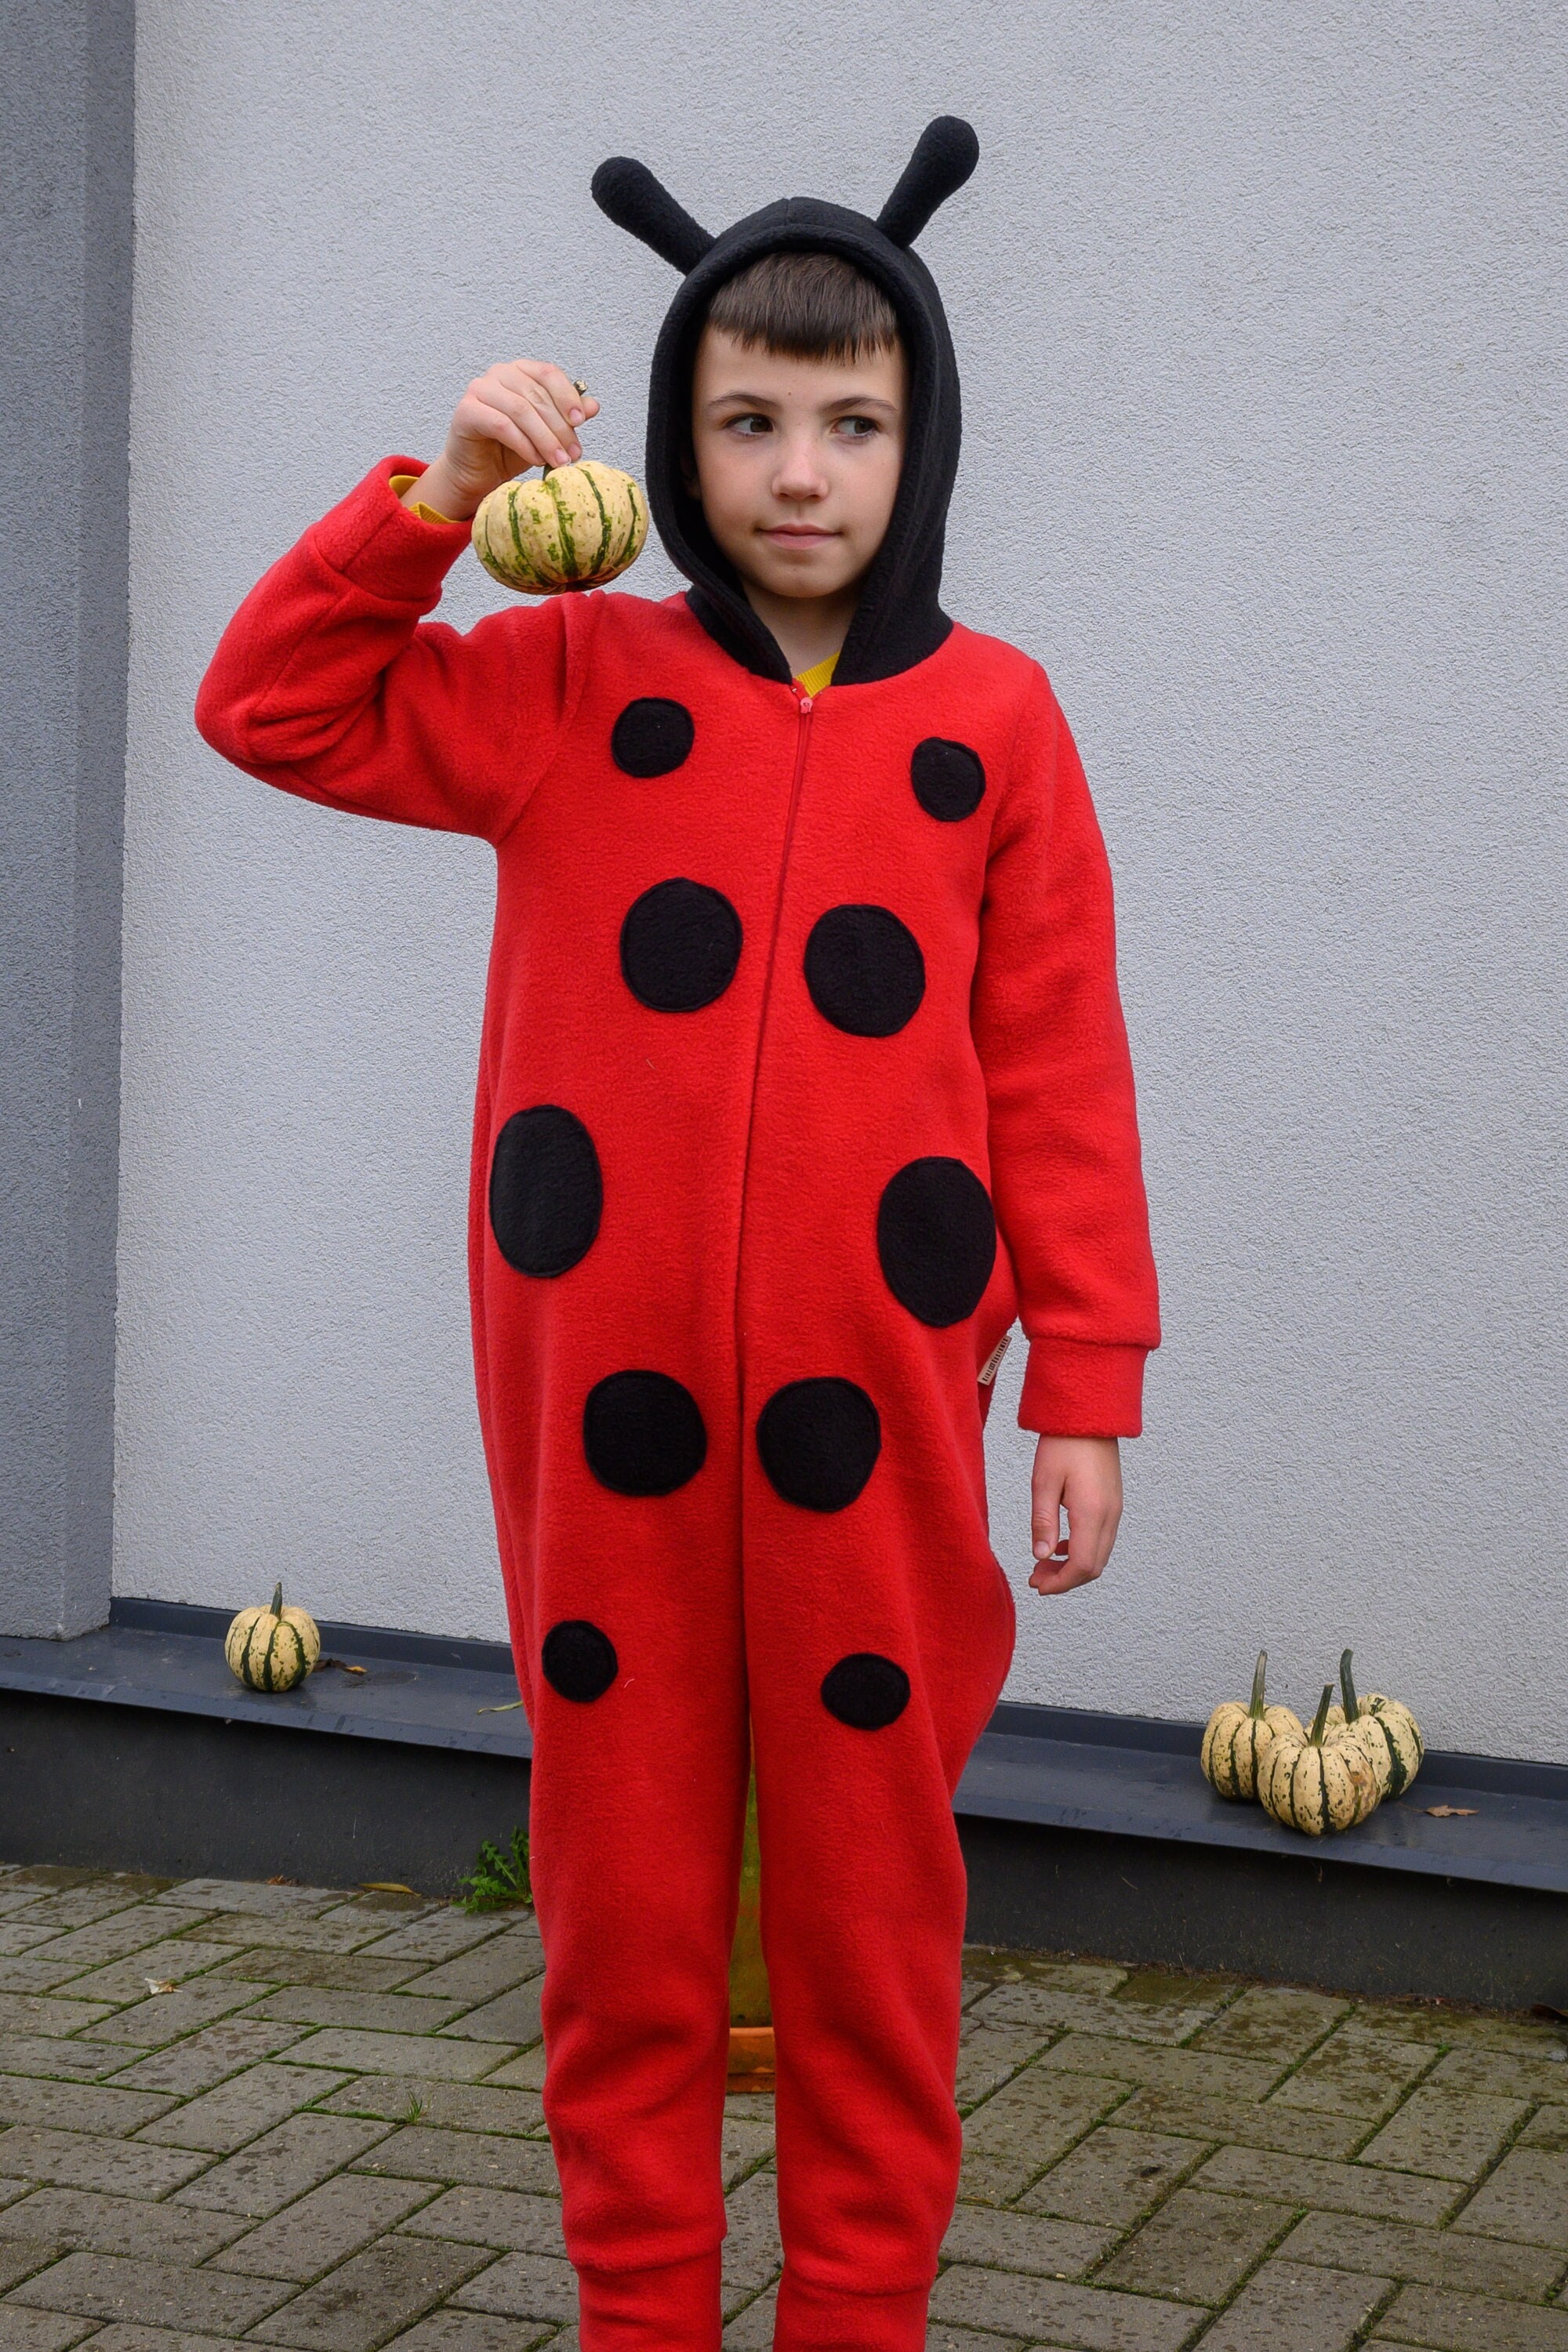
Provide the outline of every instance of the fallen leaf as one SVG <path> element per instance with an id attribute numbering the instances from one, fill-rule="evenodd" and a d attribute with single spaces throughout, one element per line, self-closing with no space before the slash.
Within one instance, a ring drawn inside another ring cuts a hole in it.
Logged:
<path id="1" fill-rule="evenodd" d="M 360 1882 L 361 1891 L 385 1892 L 392 1892 L 413 1895 L 416 1892 L 411 1886 L 400 1882 Z"/>
<path id="2" fill-rule="evenodd" d="M 296 1885 L 300 1884 L 300 1880 L 282 1874 L 277 1874 L 268 1878 L 265 1883 L 270 1885 Z"/>
<path id="3" fill-rule="evenodd" d="M 500 1705 L 482 1706 L 476 1711 L 481 1715 L 489 1713 L 512 1711 L 522 1706 L 524 1703 L 521 1700 L 506 1703 Z"/>
<path id="4" fill-rule="evenodd" d="M 368 1670 L 363 1667 L 332 1656 L 322 1656 L 318 1659 L 314 1670 L 318 1672 L 328 1668 L 334 1668 L 353 1675 L 364 1675 Z"/>
<path id="5" fill-rule="evenodd" d="M 1542 2002 L 1531 2005 L 1531 2012 L 1532 2016 L 1553 2021 L 1568 2023 L 1568 2011 L 1549 2003 Z M 1562 2057 L 1564 2053 L 1553 2052 L 1546 2054 L 1552 2057 Z"/>
<path id="6" fill-rule="evenodd" d="M 176 1990 L 174 1980 L 148 1977 L 143 1979 L 151 1995 L 157 1995 L 172 1993 Z"/>
<path id="7" fill-rule="evenodd" d="M 1445 1804 L 1426 1807 L 1427 1814 L 1435 1818 L 1474 1817 L 1478 1809 L 1455 1807 Z"/>

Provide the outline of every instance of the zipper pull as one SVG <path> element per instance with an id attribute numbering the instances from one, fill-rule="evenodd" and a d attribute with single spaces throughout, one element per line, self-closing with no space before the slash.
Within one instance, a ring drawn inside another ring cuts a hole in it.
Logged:
<path id="1" fill-rule="evenodd" d="M 804 695 L 799 701 L 799 713 L 802 718 L 809 716 L 814 707 L 814 698 L 809 695 Z"/>

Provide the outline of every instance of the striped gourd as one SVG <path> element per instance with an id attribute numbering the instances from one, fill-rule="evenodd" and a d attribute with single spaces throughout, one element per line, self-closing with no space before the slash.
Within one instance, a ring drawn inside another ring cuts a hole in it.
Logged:
<path id="1" fill-rule="evenodd" d="M 1425 1756 L 1424 1738 L 1411 1712 L 1405 1705 L 1381 1693 L 1369 1693 L 1358 1697 L 1352 1679 L 1352 1653 L 1348 1648 L 1342 1655 L 1340 1677 L 1344 1706 L 1330 1708 L 1330 1728 L 1347 1722 L 1357 1727 L 1362 1732 L 1377 1777 L 1381 1796 L 1398 1797 L 1415 1777 Z"/>
<path id="2" fill-rule="evenodd" d="M 1302 1737 L 1303 1726 L 1290 1708 L 1265 1705 L 1267 1651 L 1258 1658 L 1249 1705 L 1226 1701 L 1215 1709 L 1205 1730 L 1201 1752 L 1202 1769 L 1219 1796 L 1233 1801 L 1253 1800 L 1258 1794 L 1258 1779 L 1263 1758 L 1276 1737 L 1285 1731 Z"/>
<path id="3" fill-rule="evenodd" d="M 317 1625 L 306 1612 L 283 1605 L 281 1583 L 278 1584 L 270 1606 L 243 1610 L 233 1619 L 225 1641 L 226 1662 L 237 1678 L 249 1689 L 274 1694 L 291 1689 L 310 1672 L 320 1656 L 321 1643 Z"/>
<path id="4" fill-rule="evenodd" d="M 1328 1719 L 1334 1690 L 1326 1683 L 1312 1726 L 1300 1737 L 1287 1733 L 1276 1738 L 1264 1757 L 1258 1789 L 1263 1806 L 1277 1822 L 1315 1837 L 1355 1826 L 1377 1806 L 1381 1791 L 1361 1727 L 1343 1724 L 1330 1729 Z"/>
<path id="5" fill-rule="evenodd" d="M 500 583 L 525 594 L 545 595 L 606 584 L 636 561 L 646 541 L 648 515 L 642 490 L 628 475 L 591 459 L 545 472 L 541 479 L 513 478 L 489 493 L 474 516 L 471 542 L 484 568 Z"/>

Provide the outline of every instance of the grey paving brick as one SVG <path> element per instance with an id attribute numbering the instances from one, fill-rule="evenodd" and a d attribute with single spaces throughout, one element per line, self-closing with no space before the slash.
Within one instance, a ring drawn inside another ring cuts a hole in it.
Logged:
<path id="1" fill-rule="evenodd" d="M 1390 2284 L 1388 2281 L 1317 2267 L 1302 2267 L 1275 2258 L 1265 2263 L 1202 2338 L 1203 2352 L 1348 2352 Z"/>
<path id="2" fill-rule="evenodd" d="M 961 2111 L 965 2111 L 988 2095 L 1038 2054 L 1046 2039 L 1034 2028 L 976 2025 L 966 2018 L 962 2024 L 955 2082 L 955 2098 Z"/>
<path id="3" fill-rule="evenodd" d="M 262 1921 L 243 1913 L 222 1914 L 208 1920 L 203 1932 L 205 1937 L 224 1946 L 226 1961 L 237 1948 L 253 1949 L 261 1947 L 329 1953 L 352 1953 L 378 1939 L 383 1923 L 374 1916 L 349 1909 L 324 1913 L 270 1917 Z"/>
<path id="4" fill-rule="evenodd" d="M 721 2136 L 721 2174 L 726 2195 L 761 2162 L 773 2155 L 773 2129 L 772 2121 L 753 2123 L 727 2115 L 722 2122 Z"/>
<path id="5" fill-rule="evenodd" d="M 1022 2072 L 972 2113 L 963 2126 L 963 2158 L 959 2193 L 965 2200 L 994 2203 L 1008 2202 L 1021 2192 L 1032 2178 L 1115 2105 L 1123 2095 L 1121 2084 L 1096 2077 L 1045 2073 L 1037 2063 Z"/>
<path id="6" fill-rule="evenodd" d="M 218 2154 L 230 2153 L 335 2086 L 344 2078 L 327 2074 L 310 2067 L 263 2063 L 233 2076 L 215 2089 L 174 2110 L 146 2128 L 140 2137 L 162 2145 L 197 2148 Z"/>
<path id="7" fill-rule="evenodd" d="M 13 2074 L 70 2080 L 89 2081 L 121 2067 L 125 2063 L 126 2052 L 97 2042 L 55 2036 L 13 2034 L 0 2037 L 0 2074 Z"/>
<path id="8" fill-rule="evenodd" d="M 1507 2155 L 1454 2222 L 1457 2231 L 1541 2244 L 1568 2253 L 1568 2155 L 1517 2147 Z"/>
<path id="9" fill-rule="evenodd" d="M 1436 2225 L 1444 2219 L 1463 2193 L 1458 2184 L 1365 2166 L 1276 2155 L 1262 2172 L 1254 2151 L 1230 2147 L 1218 2149 L 1196 2176 L 1194 2185 L 1214 2192 L 1254 2194 L 1264 2186 L 1271 2196 L 1320 2210 L 1360 2214 L 1372 2218 Z"/>
<path id="10" fill-rule="evenodd" d="M 78 2001 L 29 1994 L 0 1992 L 0 2032 L 66 2037 L 110 2015 L 111 2004 L 105 2001 Z"/>
<path id="11" fill-rule="evenodd" d="M 1380 2318 L 1375 2342 L 1436 2347 L 1436 2352 L 1568 2352 L 1568 2309 L 1549 2310 L 1503 2304 L 1489 2297 L 1436 2291 L 1425 2286 L 1406 2286 Z"/>
<path id="12" fill-rule="evenodd" d="M 385 2126 L 347 2118 L 297 2114 L 223 2162 L 211 2167 L 178 2192 L 175 2201 L 256 2219 L 264 2218 L 352 2162 L 384 2135 Z"/>
<path id="13" fill-rule="evenodd" d="M 205 2269 L 185 2268 L 142 2258 L 131 2259 L 88 2252 L 73 2252 L 12 2292 L 12 2300 L 34 2307 L 78 2313 L 82 2315 L 232 2335 L 240 2332 L 279 2305 L 294 2289 L 285 2283 L 230 2277 Z"/>
<path id="14" fill-rule="evenodd" d="M 1358 2002 L 1356 2014 L 1364 2023 L 1409 2040 L 1423 2040 L 1446 2047 L 1472 2046 L 1528 2054 L 1563 2045 L 1563 2028 L 1522 2015 L 1464 2010 L 1442 2001 Z"/>
<path id="15" fill-rule="evenodd" d="M 0 1955 L 7 1958 L 26 1954 L 38 1946 L 53 1940 L 58 1930 L 31 1921 L 25 1910 L 9 1916 L 0 1916 Z"/>
<path id="16" fill-rule="evenodd" d="M 1121 2229 L 1135 2222 L 1205 2158 L 1205 2145 L 1189 2138 L 1121 2130 L 1111 2125 L 1101 2126 L 1042 2176 L 1020 2201 L 1022 2210 Z M 1248 2194 L 1256 2188 L 1256 2157 L 1247 2159 L 1255 2176 L 1248 2182 Z"/>
<path id="17" fill-rule="evenodd" d="M 5 2352 L 66 2352 L 96 2331 L 97 2323 L 71 2315 L 24 2310 L 18 2305 L 9 2305 L 0 2319 L 0 2344 Z"/>
<path id="18" fill-rule="evenodd" d="M 300 2036 L 298 2030 L 240 2019 L 214 2024 L 185 2040 L 124 2065 L 125 2051 L 119 2051 L 114 2061 L 121 2068 L 110 2087 L 130 2087 L 194 2098 L 239 2072 L 289 2047 Z"/>
<path id="19" fill-rule="evenodd" d="M 1434 2049 L 1362 2026 L 1353 2020 L 1339 2028 L 1276 2093 L 1274 2103 L 1373 2120 L 1386 2116 L 1435 2062 Z"/>
<path id="20" fill-rule="evenodd" d="M 410 1985 L 410 1990 L 456 2001 L 469 2007 L 493 1999 L 538 1976 L 544 1968 L 543 1951 L 536 1931 L 522 1935 L 510 1929 L 469 1950 L 430 1969 Z"/>
<path id="21" fill-rule="evenodd" d="M 1079 1993 L 1108 1996 L 1127 1981 L 1131 1972 L 1125 1964 L 1072 1959 L 1064 1957 L 966 1946 L 962 1958 L 965 2001 L 972 2002 L 1001 1985 L 1033 1984 Z"/>
<path id="22" fill-rule="evenodd" d="M 428 1965 L 439 1964 L 506 1932 L 510 1922 L 505 1916 L 467 1914 L 450 1906 L 396 1926 L 366 1948 L 372 1957 L 393 1958 L 409 1958 Z"/>
<path id="23" fill-rule="evenodd" d="M 1555 2153 L 1568 2152 L 1568 2105 L 1542 2106 L 1526 2126 L 1520 2137 L 1519 2145 L 1543 2148 Z"/>
<path id="24" fill-rule="evenodd" d="M 744 2306 L 724 2327 L 722 2336 L 723 2352 L 770 2352 L 773 2344 L 777 2290 L 774 2284 Z M 556 2341 L 564 2349 L 569 2336 L 574 2340 L 573 2352 L 575 2348 L 576 2329 L 573 2328 Z"/>
<path id="25" fill-rule="evenodd" d="M 262 2020 L 406 2034 L 426 2034 L 452 2019 L 461 2004 L 450 2000 L 426 1999 L 416 1996 L 294 1985 L 262 1997 L 248 2013 Z"/>
<path id="26" fill-rule="evenodd" d="M 78 2323 L 99 2330 L 89 2337 L 99 2352 L 233 2352 L 232 2340 L 188 2332 L 116 2323 L 101 2329 L 94 2323 Z"/>
<path id="27" fill-rule="evenodd" d="M 519 2056 L 493 2071 L 487 2078 L 489 2084 L 542 2090 L 545 2068 L 544 2053 L 542 2043 L 525 2051 Z"/>
<path id="28" fill-rule="evenodd" d="M 355 2169 L 399 2178 L 511 2189 L 528 2193 L 559 2193 L 552 2155 L 547 2144 L 533 2140 L 416 2126 L 395 2132 L 359 2159 Z"/>
<path id="29" fill-rule="evenodd" d="M 531 2352 L 531 2347 L 552 2340 L 560 2341 L 551 2323 L 531 2323 L 479 2313 L 467 2313 L 448 2306 L 429 2315 L 386 2347 L 386 2352 Z"/>
<path id="30" fill-rule="evenodd" d="M 559 2198 L 542 2194 L 520 2194 L 508 2189 L 476 2187 L 458 2187 L 445 2190 L 414 2215 L 404 2226 L 409 2233 L 439 2237 L 505 2251 L 539 2252 L 566 2258 Z"/>
<path id="31" fill-rule="evenodd" d="M 68 2083 L 39 2078 L 0 2076 L 0 2123 L 77 2131 L 111 2137 L 126 2136 L 153 2124 L 169 2113 L 174 2102 L 167 2095 L 98 2084 Z"/>
<path id="32" fill-rule="evenodd" d="M 291 2055 L 296 2064 L 384 2074 L 398 2071 L 455 2080 L 478 2080 L 514 2054 L 510 2043 L 326 2027 L 297 2044 Z"/>
<path id="33" fill-rule="evenodd" d="M 1363 2163 L 1457 2180 L 1475 2180 L 1486 2169 L 1529 2108 L 1523 2101 L 1421 2087 L 1415 2090 L 1361 2152 Z"/>
<path id="34" fill-rule="evenodd" d="M 487 2252 L 438 2241 L 393 2235 L 353 2256 L 250 2332 L 254 2340 L 296 2347 L 301 2352 L 368 2352 L 444 2301 L 491 2257 Z"/>
<path id="35" fill-rule="evenodd" d="M 321 2103 L 327 2112 L 372 2116 L 390 2122 L 424 2124 L 475 2131 L 541 2135 L 544 2129 L 542 2100 L 537 2092 L 434 2081 L 426 2077 L 362 2075 L 353 2077 Z"/>
<path id="36" fill-rule="evenodd" d="M 574 2322 L 578 2313 L 575 2276 L 569 2261 L 534 2253 L 510 2253 L 502 2257 L 468 2282 L 453 2299 L 460 2307 L 531 2319 Z"/>
<path id="37" fill-rule="evenodd" d="M 0 2292 L 12 2288 L 52 2265 L 64 2251 L 56 2241 L 35 2239 L 0 2240 Z"/>
<path id="38" fill-rule="evenodd" d="M 35 1964 L 54 1970 L 53 1982 L 58 1984 L 152 1948 L 161 1948 L 171 1937 L 199 1927 L 207 1914 L 198 1910 L 171 1913 L 161 1906 L 139 1904 L 87 1926 L 72 1929 L 33 1949 L 29 1956 Z"/>
<path id="39" fill-rule="evenodd" d="M 1196 2035 L 1194 2047 L 1219 2053 L 1291 2064 L 1305 2057 L 1349 2014 L 1351 2005 L 1347 2001 L 1303 1988 L 1260 1986 L 1250 1988 Z"/>
<path id="40" fill-rule="evenodd" d="M 343 2173 L 331 2179 L 233 2243 L 211 2263 L 214 2269 L 306 2283 L 343 2261 L 415 2211 L 429 2194 L 428 2185 L 370 2179 L 356 2173 Z"/>
<path id="41" fill-rule="evenodd" d="M 206 2157 L 150 2147 L 135 2140 L 99 2139 L 88 2135 L 21 2126 L 5 2133 L 0 2140 L 0 2158 L 8 2173 L 32 2182 L 79 2188 L 136 2198 L 161 2199 L 190 2180 L 210 2161 Z"/>
<path id="42" fill-rule="evenodd" d="M 1119 2233 L 1114 2228 L 960 2202 L 941 2249 L 942 2260 L 981 2263 L 1048 2278 L 1080 2278 L 1107 2251 Z"/>
<path id="43" fill-rule="evenodd" d="M 933 2322 L 1003 2333 L 1033 2344 L 1075 2347 L 1073 2352 L 1178 2352 L 1191 2336 L 1198 2315 L 1193 2309 L 1154 2297 L 1042 2280 L 958 2263 L 942 2273 L 932 2290 L 931 2311 Z"/>
<path id="44" fill-rule="evenodd" d="M 1445 2053 L 1427 2080 L 1433 2087 L 1452 2091 L 1474 2092 L 1514 2099 L 1568 2101 L 1568 2052 L 1521 2053 L 1466 2046 Z"/>
<path id="45" fill-rule="evenodd" d="M 1275 2100 L 1265 2103 L 1195 2097 L 1151 2086 L 1139 2089 L 1116 2114 L 1117 2125 L 1131 2130 L 1161 2132 L 1333 2159 L 1348 2156 L 1365 2134 L 1366 2125 L 1353 2118 L 1280 2106 Z"/>
<path id="46" fill-rule="evenodd" d="M 1163 2003 L 1122 2002 L 1117 1996 L 1072 1991 L 1046 1985 L 1023 1983 L 998 1986 L 967 2011 L 979 2023 L 1000 2027 L 1028 2028 L 1041 2034 L 1070 2031 L 1165 2043 L 1181 2042 L 1215 2015 L 1218 2000 L 1187 2006 Z"/>
<path id="47" fill-rule="evenodd" d="M 515 2046 L 531 2044 L 541 2036 L 540 2006 L 543 1979 L 541 1974 L 469 2011 L 441 2029 L 444 2036 L 464 2037 L 489 2042 L 503 2042 Z"/>
<path id="48" fill-rule="evenodd" d="M 82 2039 L 146 2050 L 159 2049 L 247 2006 L 257 1997 L 255 1986 L 230 1983 L 206 1977 L 195 1979 L 169 1994 L 146 1997 L 94 2024 Z"/>
<path id="49" fill-rule="evenodd" d="M 385 1991 L 418 1974 L 420 1964 L 412 1958 L 377 1958 L 364 1952 L 321 1952 L 262 1946 L 235 1954 L 214 1972 L 221 1979 L 241 1979 L 256 1985 L 311 1985 L 350 1991 Z"/>
<path id="50" fill-rule="evenodd" d="M 928 2326 L 925 2343 L 927 2352 L 1012 2352 L 1017 2339 L 939 2323 Z"/>
<path id="51" fill-rule="evenodd" d="M 266 1920 L 314 1915 L 341 1906 L 344 1899 L 341 1890 L 207 1879 L 178 1881 L 157 1899 L 168 1907 L 195 1907 L 212 1912 L 226 1912 Z"/>
<path id="52" fill-rule="evenodd" d="M 152 1982 L 180 1984 L 227 1956 L 226 1947 L 205 1937 L 190 1936 L 152 1944 L 130 1957 L 73 1976 L 61 1990 L 61 1998 L 122 2004 L 147 1998 Z"/>
<path id="53" fill-rule="evenodd" d="M 1051 2047 L 1038 2063 L 1042 2069 L 1098 2075 L 1131 2084 L 1149 2084 L 1194 2095 L 1261 2101 L 1279 2078 L 1281 2068 L 1270 2063 L 1215 2055 L 1103 2036 L 1071 2033 Z"/>
<path id="54" fill-rule="evenodd" d="M 1099 2274 L 1099 2283 L 1210 2305 L 1222 2301 L 1291 2222 L 1294 2208 L 1273 2200 L 1213 2195 L 1191 2187 L 1177 2189 Z"/>
<path id="55" fill-rule="evenodd" d="M 1287 2258 L 1490 2296 L 1526 2299 L 1542 2298 L 1559 2277 L 1563 2265 L 1552 2251 L 1515 2243 L 1501 2244 L 1482 2238 L 1341 2215 L 1310 2214 L 1300 2221 L 1282 2250 Z"/>
<path id="56" fill-rule="evenodd" d="M 779 2230 L 775 2175 L 766 2168 L 747 2178 L 727 2200 L 729 2231 L 721 2249 L 721 2304 L 725 2318 L 731 2315 L 779 2274 L 784 2259 Z"/>
<path id="57" fill-rule="evenodd" d="M 61 2250 L 80 2250 L 191 2263 L 202 2263 L 236 2235 L 235 2221 L 157 2201 L 60 2187 L 44 2187 L 0 2213 L 0 2238 L 18 2237 L 58 2243 Z"/>
<path id="58" fill-rule="evenodd" d="M 51 1889 L 41 1872 L 18 1874 L 18 1879 L 8 1883 L 9 1891 L 19 1893 L 24 1884 L 35 1891 L 36 1898 L 27 1911 L 28 1917 L 50 1926 L 54 1933 L 61 1933 L 145 1901 L 155 1889 L 152 1881 L 136 1882 L 93 1874 L 76 1874 L 80 1883 L 68 1888 L 63 1882 Z"/>

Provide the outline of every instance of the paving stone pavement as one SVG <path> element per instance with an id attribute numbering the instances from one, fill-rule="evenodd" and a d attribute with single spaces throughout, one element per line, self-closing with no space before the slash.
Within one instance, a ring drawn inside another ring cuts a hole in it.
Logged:
<path id="1" fill-rule="evenodd" d="M 578 2352 L 574 2293 L 541 2096 L 541 1946 L 528 1912 L 473 1916 L 414 1895 L 0 1866 L 0 2352 L 220 2352 L 239 2343 L 298 2352 Z M 1138 1969 L 1096 1959 L 974 1950 L 966 1955 L 965 2020 L 955 2089 L 966 2136 L 960 2199 L 931 2298 L 931 2352 L 1568 2352 L 1568 2031 L 1552 2021 Z M 721 2151 L 731 2228 L 722 2263 L 726 2352 L 769 2352 L 780 2266 L 770 2099 L 729 2100 Z"/>

